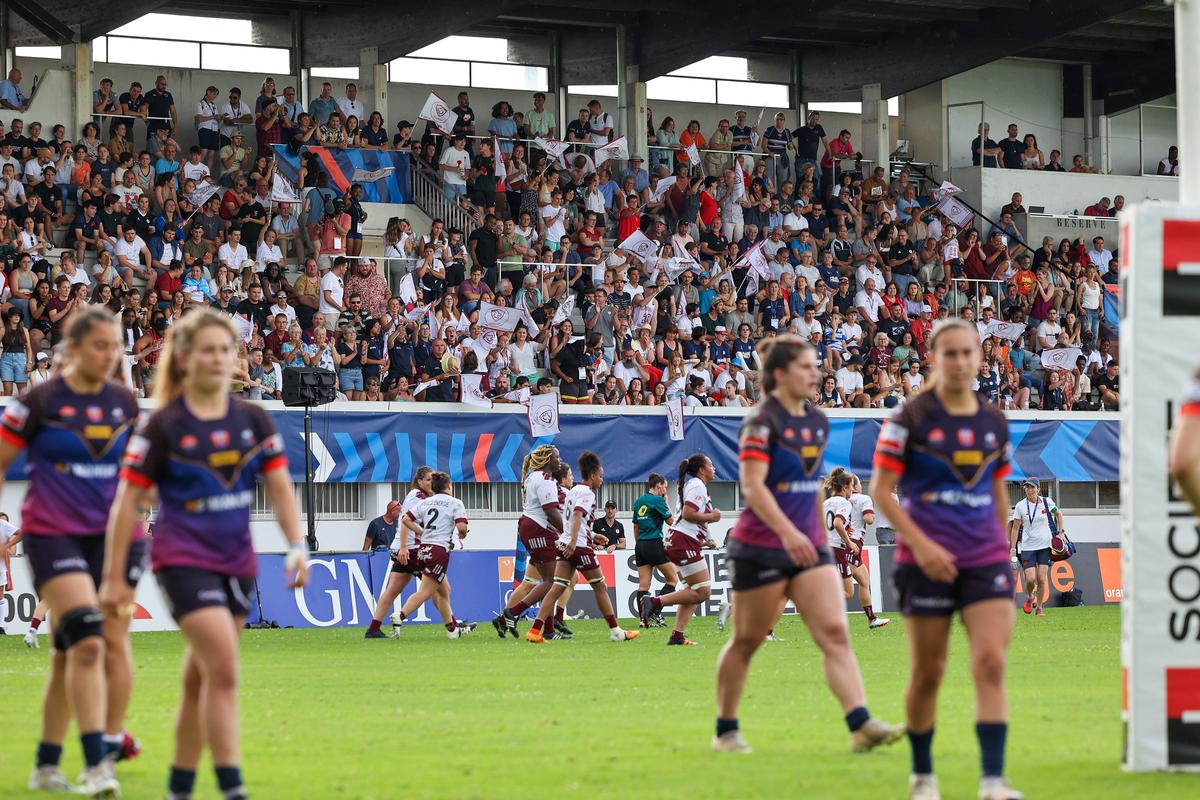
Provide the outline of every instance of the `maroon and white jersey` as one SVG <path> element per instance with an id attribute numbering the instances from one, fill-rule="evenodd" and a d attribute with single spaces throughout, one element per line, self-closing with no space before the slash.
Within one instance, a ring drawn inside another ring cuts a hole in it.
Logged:
<path id="1" fill-rule="evenodd" d="M 524 481 L 524 500 L 523 515 L 529 518 L 544 528 L 549 529 L 550 523 L 545 511 L 545 506 L 560 507 L 559 486 L 550 473 L 545 471 L 531 471 Z"/>
<path id="2" fill-rule="evenodd" d="M 460 500 L 448 494 L 436 494 L 421 500 L 408 514 L 423 530 L 421 545 L 435 545 L 450 550 L 458 523 L 467 523 L 465 506 Z"/>
<path id="3" fill-rule="evenodd" d="M 592 525 L 595 519 L 596 505 L 596 498 L 592 489 L 584 483 L 577 483 L 567 492 L 564 509 L 564 524 L 566 528 L 559 537 L 558 541 L 560 545 L 565 546 L 570 543 L 571 535 L 570 531 L 576 514 L 581 517 L 575 543 L 577 548 L 591 548 Z"/>
<path id="4" fill-rule="evenodd" d="M 853 530 L 852 537 L 857 540 L 863 540 L 868 526 L 865 517 L 867 513 L 874 513 L 873 501 L 869 495 L 860 492 L 851 494 L 849 500 L 852 514 L 851 515 L 850 526 Z"/>
<path id="5" fill-rule="evenodd" d="M 668 539 L 677 535 L 681 535 L 701 545 L 709 536 L 706 524 L 686 521 L 684 517 L 684 508 L 689 507 L 701 513 L 707 513 L 713 510 L 712 502 L 707 490 L 707 485 L 700 479 L 696 477 L 690 477 L 685 482 L 683 492 L 683 505 L 675 522 L 667 532 Z M 673 546 L 668 542 L 667 547 Z"/>
<path id="6" fill-rule="evenodd" d="M 401 504 L 400 514 L 401 524 L 393 541 L 390 549 L 394 553 L 399 551 L 401 540 L 401 532 L 404 518 L 408 517 L 417 504 L 428 496 L 422 490 L 415 488 L 408 492 Z M 412 531 L 408 531 L 408 549 L 416 549 L 420 543 L 420 537 L 415 535 Z"/>
<path id="7" fill-rule="evenodd" d="M 835 526 L 835 520 L 841 520 L 849 537 L 853 539 L 862 534 L 857 534 L 853 526 L 854 511 L 850 500 L 841 496 L 833 496 L 826 499 L 823 506 L 823 517 L 829 546 L 834 549 L 844 549 L 844 543 Z"/>

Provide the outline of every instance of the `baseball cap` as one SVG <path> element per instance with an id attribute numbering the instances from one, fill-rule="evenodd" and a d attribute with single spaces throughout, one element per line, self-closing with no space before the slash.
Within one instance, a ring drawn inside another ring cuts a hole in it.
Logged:
<path id="1" fill-rule="evenodd" d="M 414 127 L 412 122 L 405 120 L 401 120 L 397 125 L 398 129 L 410 128 Z"/>
<path id="2" fill-rule="evenodd" d="M 922 307 L 922 313 L 928 313 L 932 314 L 933 312 L 932 307 L 928 304 L 924 304 Z"/>
<path id="3" fill-rule="evenodd" d="M 251 269 L 256 267 L 257 265 L 255 261 L 251 259 L 245 259 L 240 265 L 240 269 Z"/>
<path id="4" fill-rule="evenodd" d="M 616 508 L 618 504 L 611 500 L 606 501 L 605 506 L 606 509 L 611 508 Z"/>
<path id="5" fill-rule="evenodd" d="M 726 333 L 728 332 L 726 327 L 721 325 L 717 325 L 719 326 L 715 326 L 714 333 Z"/>
<path id="6" fill-rule="evenodd" d="M 1040 488 L 1040 480 L 1035 477 L 1027 477 L 1023 482 L 1023 486 L 1031 487 L 1036 488 Z"/>
<path id="7" fill-rule="evenodd" d="M 48 354 L 44 352 L 39 352 L 36 357 L 36 360 L 39 361 L 48 360 L 49 358 Z"/>

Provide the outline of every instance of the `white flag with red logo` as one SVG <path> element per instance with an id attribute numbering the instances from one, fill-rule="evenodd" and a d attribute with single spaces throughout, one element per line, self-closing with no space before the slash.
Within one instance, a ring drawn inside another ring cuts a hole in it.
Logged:
<path id="1" fill-rule="evenodd" d="M 435 93 L 431 92 L 424 104 L 418 116 L 421 119 L 431 121 L 440 129 L 447 134 L 452 134 L 457 117 L 446 101 L 441 98 Z"/>
<path id="2" fill-rule="evenodd" d="M 1044 368 L 1068 371 L 1072 370 L 1076 365 L 1076 360 L 1083 356 L 1081 348 L 1058 348 L 1042 350 L 1041 362 Z"/>
<path id="3" fill-rule="evenodd" d="M 737 156 L 735 160 L 734 174 L 735 178 L 735 183 L 731 191 L 731 199 L 736 201 L 742 198 L 746 192 L 746 186 L 745 173 L 743 167 L 743 156 Z"/>
<path id="4" fill-rule="evenodd" d="M 569 319 L 574 309 L 576 300 L 576 295 L 572 293 L 567 295 L 562 301 L 552 319 L 552 325 L 557 325 Z"/>
<path id="5" fill-rule="evenodd" d="M 1023 323 L 1015 322 L 1008 322 L 997 319 L 993 319 L 985 326 L 984 333 L 988 336 L 993 336 L 1007 340 L 1014 341 L 1019 338 L 1025 333 L 1026 327 Z"/>
<path id="6" fill-rule="evenodd" d="M 483 327 L 510 332 L 513 331 L 522 318 L 521 312 L 513 308 L 497 306 L 486 302 L 481 302 L 477 321 Z"/>
<path id="7" fill-rule="evenodd" d="M 685 152 L 692 167 L 693 166 L 699 166 L 701 162 L 700 153 L 694 142 L 685 148 Z"/>
<path id="8" fill-rule="evenodd" d="M 601 147 L 595 149 L 593 156 L 596 169 L 609 160 L 616 159 L 629 159 L 628 143 L 625 135 L 615 139 L 611 142 Z"/>
<path id="9" fill-rule="evenodd" d="M 559 397 L 557 392 L 548 392 L 544 394 L 534 395 L 530 397 L 528 409 L 528 419 L 531 437 L 536 438 L 557 435 L 560 431 L 558 402 Z"/>
<path id="10" fill-rule="evenodd" d="M 535 145 L 547 154 L 548 160 L 553 161 L 559 159 L 566 151 L 571 146 L 567 143 L 556 139 L 543 138 L 539 137 L 534 140 Z"/>
<path id="11" fill-rule="evenodd" d="M 494 134 L 492 138 L 493 156 L 493 164 L 496 180 L 496 192 L 506 191 L 506 172 L 505 161 L 506 159 L 501 150 L 497 137 Z"/>
<path id="12" fill-rule="evenodd" d="M 650 203 L 656 203 L 677 183 L 677 176 L 672 175 L 665 178 L 660 179 L 654 188 L 650 197 Z"/>
<path id="13" fill-rule="evenodd" d="M 463 374 L 460 379 L 461 391 L 461 403 L 486 408 L 492 408 L 492 401 L 485 396 L 482 387 L 483 374 Z"/>
<path id="14" fill-rule="evenodd" d="M 682 399 L 678 397 L 667 401 L 665 405 L 669 431 L 669 437 L 671 441 L 683 441 L 685 437 L 684 432 L 683 404 Z"/>
<path id="15" fill-rule="evenodd" d="M 763 252 L 763 247 L 766 241 L 760 241 L 744 254 L 738 263 L 747 263 L 751 268 L 756 276 L 765 281 L 771 280 L 772 274 Z"/>
<path id="16" fill-rule="evenodd" d="M 637 258 L 644 263 L 654 255 L 657 249 L 657 244 L 640 230 L 636 230 L 618 245 L 621 249 Z"/>
<path id="17" fill-rule="evenodd" d="M 418 299 L 413 274 L 408 272 L 402 277 L 398 287 L 398 296 L 406 306 L 416 303 Z"/>

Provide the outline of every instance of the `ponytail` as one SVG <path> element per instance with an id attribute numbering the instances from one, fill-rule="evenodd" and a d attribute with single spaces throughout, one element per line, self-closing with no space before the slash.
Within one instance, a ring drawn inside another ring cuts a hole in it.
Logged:
<path id="1" fill-rule="evenodd" d="M 852 476 L 848 471 L 841 467 L 837 467 L 828 475 L 824 483 L 824 487 L 827 494 L 831 496 L 839 494 L 846 488 L 852 484 Z"/>
<path id="2" fill-rule="evenodd" d="M 703 469 L 707 459 L 705 455 L 697 453 L 692 455 L 680 462 L 678 471 L 677 488 L 680 506 L 682 507 L 683 503 L 685 485 L 688 478 L 697 476 L 699 471 Z"/>

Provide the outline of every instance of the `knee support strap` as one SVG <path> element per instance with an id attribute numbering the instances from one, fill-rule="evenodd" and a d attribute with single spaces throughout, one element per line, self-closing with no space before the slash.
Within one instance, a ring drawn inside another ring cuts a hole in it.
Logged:
<path id="1" fill-rule="evenodd" d="M 71 647 L 89 637 L 102 637 L 102 614 L 96 607 L 82 607 L 64 615 L 57 627 L 54 644 L 57 650 L 66 651 Z"/>
<path id="2" fill-rule="evenodd" d="M 527 574 L 523 581 L 523 583 L 527 584 L 531 587 L 535 587 L 541 583 L 541 579 L 528 575 Z"/>
<path id="3" fill-rule="evenodd" d="M 557 585 L 562 586 L 564 589 L 569 587 L 572 581 L 568 578 L 556 577 L 552 581 Z"/>
<path id="4" fill-rule="evenodd" d="M 697 590 L 708 588 L 711 584 L 711 580 L 706 580 L 690 585 L 690 588 Z"/>
<path id="5" fill-rule="evenodd" d="M 588 583 L 593 586 L 602 585 L 606 582 L 605 581 L 603 575 L 599 575 L 594 578 L 588 579 Z"/>

